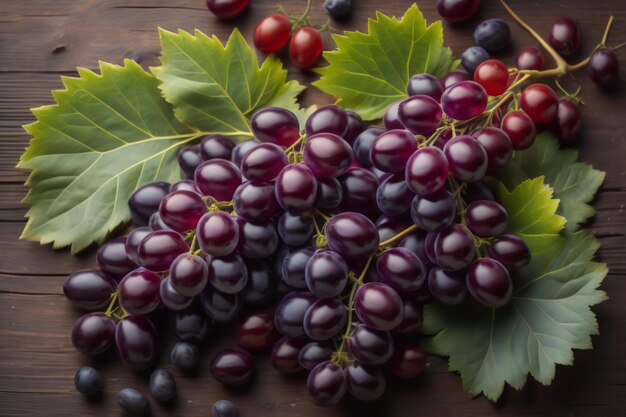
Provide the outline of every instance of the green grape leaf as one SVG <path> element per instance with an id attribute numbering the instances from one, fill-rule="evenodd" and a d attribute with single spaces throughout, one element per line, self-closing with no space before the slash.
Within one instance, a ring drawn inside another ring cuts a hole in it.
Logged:
<path id="1" fill-rule="evenodd" d="M 368 33 L 347 30 L 343 35 L 332 35 L 337 45 L 337 50 L 324 52 L 324 56 L 330 65 L 316 69 L 322 78 L 312 84 L 323 91 L 336 97 L 339 105 L 358 112 L 366 121 L 382 117 L 389 106 L 407 96 L 407 86 L 410 76 L 421 73 L 428 73 L 441 77 L 458 66 L 459 60 L 453 60 L 451 50 L 443 45 L 443 30 L 440 20 L 428 25 L 417 5 L 413 4 L 400 20 L 377 12 L 376 20 L 370 19 L 368 23 Z"/>
<path id="2" fill-rule="evenodd" d="M 259 67 L 255 52 L 247 43 L 239 31 L 235 29 L 225 46 L 215 36 L 210 37 L 197 30 L 194 36 L 182 30 L 175 34 L 160 28 L 160 37 L 163 50 L 160 67 L 152 68 L 153 73 L 163 82 L 160 87 L 166 100 L 174 105 L 174 110 L 177 118 L 186 124 L 205 131 L 226 132 L 235 135 L 249 136 L 250 129 L 248 119 L 255 111 L 268 106 L 284 107 L 296 113 L 300 110 L 295 98 L 305 88 L 296 81 L 286 81 L 287 74 L 278 58 L 271 55 Z"/>
<path id="3" fill-rule="evenodd" d="M 560 200 L 558 212 L 564 216 L 567 220 L 565 231 L 569 233 L 576 231 L 582 223 L 595 214 L 595 210 L 588 204 L 593 198 L 606 177 L 604 172 L 594 169 L 591 165 L 577 161 L 578 151 L 571 149 L 559 149 L 559 143 L 550 133 L 546 132 L 538 136 L 533 146 L 526 150 L 517 152 L 511 162 L 499 173 L 498 177 L 507 187 L 512 188 L 527 178 L 533 178 L 539 176 L 545 176 L 546 181 L 554 190 L 555 197 Z"/>
<path id="4" fill-rule="evenodd" d="M 590 307 L 605 300 L 607 295 L 598 288 L 608 272 L 606 264 L 594 262 L 593 258 L 600 244 L 590 233 L 579 232 L 565 236 L 559 235 L 565 220 L 555 213 L 559 201 L 550 199 L 551 193 L 543 184 L 543 178 L 525 181 L 510 193 L 501 184 L 497 188 L 499 201 L 504 205 L 512 219 L 508 232 L 522 235 L 531 249 L 532 256 L 530 264 L 513 274 L 514 291 L 511 301 L 504 307 L 497 309 L 487 308 L 469 300 L 455 307 L 432 304 L 425 307 L 424 333 L 434 335 L 425 341 L 425 348 L 432 353 L 449 357 L 449 371 L 460 372 L 465 389 L 472 395 L 483 394 L 494 402 L 501 396 L 506 383 L 518 390 L 524 386 L 528 374 L 544 385 L 550 384 L 554 378 L 557 364 L 569 365 L 573 363 L 573 349 L 592 349 L 591 336 L 598 333 L 596 318 Z"/>

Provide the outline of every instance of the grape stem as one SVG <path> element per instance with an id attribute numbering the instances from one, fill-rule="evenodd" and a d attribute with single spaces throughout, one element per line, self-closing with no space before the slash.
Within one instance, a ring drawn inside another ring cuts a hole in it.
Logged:
<path id="1" fill-rule="evenodd" d="M 418 229 L 418 225 L 411 225 L 411 226 L 405 229 L 394 236 L 384 241 L 379 244 L 379 248 L 381 248 L 395 242 L 396 241 L 402 238 L 408 234 Z"/>
<path id="2" fill-rule="evenodd" d="M 106 311 L 105 310 L 105 314 L 107 317 L 111 317 L 115 308 L 116 300 L 117 302 L 118 293 L 119 292 L 115 291 L 111 294 L 110 298 L 111 300 L 109 305 Z"/>
<path id="3" fill-rule="evenodd" d="M 194 253 L 196 242 L 197 241 L 196 237 L 196 233 L 194 231 L 192 241 L 190 246 L 189 255 L 193 255 Z"/>
<path id="4" fill-rule="evenodd" d="M 348 360 L 347 355 L 344 351 L 346 340 L 349 338 L 352 326 L 354 310 L 354 300 L 357 289 L 363 284 L 364 278 L 372 263 L 374 255 L 371 255 L 368 259 L 359 277 L 353 281 L 351 290 L 349 296 L 349 302 L 347 307 L 348 313 L 347 323 L 345 329 L 340 346 L 333 355 L 333 361 L 340 366 Z"/>

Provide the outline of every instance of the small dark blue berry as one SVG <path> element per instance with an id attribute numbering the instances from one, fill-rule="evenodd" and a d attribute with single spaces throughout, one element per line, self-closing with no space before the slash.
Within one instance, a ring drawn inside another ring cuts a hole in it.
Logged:
<path id="1" fill-rule="evenodd" d="M 175 332 L 178 338 L 182 341 L 194 344 L 198 344 L 203 341 L 207 334 L 208 333 L 209 321 L 204 311 L 195 308 L 192 308 L 179 312 L 176 317 L 175 324 Z"/>
<path id="2" fill-rule="evenodd" d="M 503 49 L 509 45 L 511 36 L 509 25 L 504 21 L 500 19 L 488 19 L 479 24 L 474 31 L 474 39 L 477 44 L 489 52 L 495 52 Z"/>
<path id="3" fill-rule="evenodd" d="M 199 361 L 199 352 L 196 346 L 186 342 L 178 342 L 173 346 L 171 353 L 171 359 L 175 366 L 182 370 L 190 370 L 194 368 L 198 365 Z"/>
<path id="4" fill-rule="evenodd" d="M 336 18 L 341 18 L 345 17 L 350 13 L 352 6 L 352 0 L 325 0 L 324 5 L 325 8 L 331 17 Z"/>
<path id="5" fill-rule="evenodd" d="M 142 393 L 135 389 L 131 388 L 124 388 L 118 393 L 117 400 L 118 405 L 127 413 L 131 416 L 136 417 L 143 417 L 148 415 L 150 411 L 150 406 L 148 400 Z"/>
<path id="6" fill-rule="evenodd" d="M 462 65 L 469 74 L 473 74 L 478 66 L 483 62 L 490 58 L 489 54 L 486 50 L 479 46 L 473 46 L 466 49 L 461 56 L 461 61 Z"/>
<path id="7" fill-rule="evenodd" d="M 101 390 L 102 385 L 102 381 L 100 373 L 92 367 L 82 367 L 75 373 L 74 383 L 77 390 L 81 393 L 88 396 L 93 395 L 97 393 Z"/>
<path id="8" fill-rule="evenodd" d="M 220 400 L 215 403 L 213 407 L 212 413 L 212 417 L 239 417 L 239 412 L 236 406 L 232 402 L 225 400 Z"/>
<path id="9" fill-rule="evenodd" d="M 150 377 L 149 387 L 150 387 L 151 394 L 155 400 L 161 403 L 171 401 L 176 395 L 176 386 L 174 378 L 169 372 L 161 368 L 157 368 L 152 373 Z"/>

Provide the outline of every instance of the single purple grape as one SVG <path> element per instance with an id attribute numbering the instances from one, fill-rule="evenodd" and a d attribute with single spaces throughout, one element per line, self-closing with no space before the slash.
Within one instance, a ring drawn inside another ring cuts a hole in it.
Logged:
<path id="1" fill-rule="evenodd" d="M 312 293 L 306 292 L 293 292 L 284 297 L 278 305 L 276 309 L 274 319 L 276 329 L 282 334 L 289 337 L 301 337 L 305 336 L 304 325 L 304 317 L 309 307 L 316 301 L 316 297 Z"/>
<path id="2" fill-rule="evenodd" d="M 344 109 L 336 105 L 328 105 L 317 109 L 310 115 L 306 122 L 305 129 L 307 136 L 314 135 L 320 133 L 328 133 L 343 137 L 347 131 L 348 125 L 348 114 Z"/>
<path id="3" fill-rule="evenodd" d="M 284 209 L 291 212 L 298 213 L 311 209 L 315 202 L 317 194 L 317 182 L 311 170 L 305 164 L 293 164 L 285 167 L 278 176 L 275 183 L 276 197 L 278 204 Z"/>
<path id="4" fill-rule="evenodd" d="M 183 190 L 171 192 L 160 203 L 159 211 L 160 217 L 165 224 L 173 230 L 182 233 L 195 229 L 200 219 L 207 211 L 207 207 L 204 201 L 200 195 L 194 192 Z"/>
<path id="5" fill-rule="evenodd" d="M 357 362 L 353 362 L 345 368 L 348 392 L 354 397 L 363 401 L 372 401 L 381 397 L 385 391 L 386 381 L 383 371 L 379 368 L 375 366 L 362 364 Z"/>
<path id="6" fill-rule="evenodd" d="M 226 322 L 234 320 L 239 314 L 243 306 L 243 298 L 242 293 L 232 294 L 226 294 L 216 290 L 212 285 L 207 285 L 204 291 L 201 293 L 200 298 L 201 306 L 209 317 L 218 322 Z"/>
<path id="7" fill-rule="evenodd" d="M 244 260 L 237 252 L 231 254 L 223 257 L 209 257 L 207 262 L 208 268 L 208 281 L 214 288 L 223 293 L 228 294 L 236 294 L 241 292 L 246 286 L 248 278 L 248 272 Z"/>
<path id="8" fill-rule="evenodd" d="M 498 261 L 511 271 L 522 268 L 529 263 L 531 256 L 530 250 L 524 240 L 516 235 L 508 234 L 502 234 L 493 239 L 487 250 L 490 257 Z"/>
<path id="9" fill-rule="evenodd" d="M 196 237 L 200 248 L 206 253 L 213 256 L 226 256 L 232 253 L 237 247 L 240 237 L 240 229 L 235 218 L 226 212 L 218 211 L 212 211 L 204 215 L 198 223 L 196 231 Z"/>
<path id="10" fill-rule="evenodd" d="M 386 172 L 398 172 L 403 170 L 408 160 L 417 149 L 418 144 L 415 136 L 408 131 L 404 130 L 390 130 L 384 133 L 377 138 L 372 145 L 370 153 L 370 159 L 374 167 Z"/>
<path id="11" fill-rule="evenodd" d="M 353 154 L 350 144 L 335 134 L 329 133 L 317 133 L 307 138 L 303 151 L 304 162 L 311 170 L 315 176 L 328 177 L 337 177 L 346 172 L 352 162 Z"/>
<path id="12" fill-rule="evenodd" d="M 227 137 L 222 135 L 208 135 L 203 138 L 200 145 L 200 154 L 203 161 L 207 161 L 213 159 L 220 159 L 231 160 L 233 149 L 235 147 L 235 143 Z"/>
<path id="13" fill-rule="evenodd" d="M 218 201 L 230 201 L 236 189 L 241 183 L 241 173 L 238 167 L 233 163 L 229 161 L 221 159 L 215 159 L 203 162 L 196 170 L 194 178 L 197 186 L 203 195 L 211 197 Z"/>
<path id="14" fill-rule="evenodd" d="M 364 324 L 360 324 L 356 326 L 348 340 L 348 347 L 352 355 L 360 362 L 365 364 L 378 365 L 383 364 L 389 360 L 393 354 L 394 340 L 389 332 L 377 330 Z"/>
<path id="15" fill-rule="evenodd" d="M 118 301 L 121 307 L 129 313 L 136 315 L 145 315 L 150 313 L 156 309 L 160 304 L 159 288 L 161 283 L 161 278 L 159 274 L 142 267 L 140 267 L 126 275 L 119 283 L 118 292 Z"/>
<path id="16" fill-rule="evenodd" d="M 480 180 L 486 175 L 488 164 L 488 156 L 486 151 L 479 141 L 468 135 L 462 135 L 454 138 L 446 143 L 443 150 L 449 165 L 451 173 L 458 179 L 465 182 L 475 182 Z"/>
<path id="17" fill-rule="evenodd" d="M 211 361 L 210 368 L 212 376 L 218 381 L 226 385 L 235 386 L 244 384 L 250 380 L 254 371 L 255 364 L 252 356 L 248 351 L 241 348 L 235 349 L 228 349 L 218 352 Z"/>
<path id="18" fill-rule="evenodd" d="M 378 248 L 379 238 L 376 226 L 366 217 L 360 214 L 352 212 L 345 212 L 333 216 L 326 224 L 326 236 L 330 248 L 334 250 L 346 258 L 351 259 L 365 258 L 375 253 Z"/>
<path id="19" fill-rule="evenodd" d="M 448 161 L 443 153 L 440 149 L 433 147 L 425 147 L 417 150 L 409 159 L 406 165 L 405 177 L 409 188 L 418 195 L 427 195 L 436 192 L 444 186 L 447 180 L 449 169 Z"/>
<path id="20" fill-rule="evenodd" d="M 415 291 L 421 286 L 426 277 L 424 267 L 420 259 L 412 252 L 407 249 L 397 247 L 388 249 L 379 256 L 376 262 L 376 267 L 379 279 L 378 282 L 389 285 L 391 288 L 400 293 Z"/>
<path id="21" fill-rule="evenodd" d="M 437 78 L 430 74 L 425 73 L 413 75 L 409 80 L 407 90 L 409 96 L 423 95 L 431 97 L 438 102 L 439 102 L 443 93 L 443 87 Z"/>
<path id="22" fill-rule="evenodd" d="M 138 266 L 128 255 L 126 251 L 127 236 L 122 236 L 110 240 L 99 248 L 96 254 L 96 260 L 101 270 L 114 278 L 121 278 Z"/>
<path id="23" fill-rule="evenodd" d="M 251 129 L 255 138 L 262 142 L 269 142 L 285 148 L 293 144 L 300 136 L 300 132 L 299 121 L 295 114 L 283 108 L 275 107 L 268 107 L 255 113 L 250 120 Z"/>
<path id="24" fill-rule="evenodd" d="M 169 193 L 170 183 L 159 181 L 145 184 L 134 191 L 129 198 L 128 203 L 133 223 L 138 226 L 143 226 L 147 225 L 151 215 L 158 211 L 160 201 Z"/>
<path id="25" fill-rule="evenodd" d="M 241 172 L 245 179 L 263 182 L 270 182 L 276 179 L 281 170 L 288 165 L 288 158 L 283 149 L 278 145 L 271 143 L 257 144 L 245 153 L 240 162 Z"/>
<path id="26" fill-rule="evenodd" d="M 91 312 L 80 317 L 73 327 L 71 337 L 74 347 L 80 352 L 89 355 L 96 355 L 106 352 L 112 345 L 114 340 L 115 330 L 115 321 L 111 318 L 101 312 Z"/>
<path id="27" fill-rule="evenodd" d="M 331 339 L 338 335 L 344 328 L 347 322 L 347 310 L 344 304 L 336 298 L 329 298 L 318 300 L 309 307 L 305 314 L 303 322 L 303 327 L 306 334 L 312 340 L 322 341 Z"/>
<path id="28" fill-rule="evenodd" d="M 307 381 L 307 387 L 314 403 L 319 406 L 330 406 L 338 403 L 343 397 L 347 389 L 346 377 L 342 368 L 332 361 L 326 361 L 319 364 L 310 371 Z"/>
<path id="29" fill-rule="evenodd" d="M 372 145 L 376 139 L 385 132 L 385 128 L 373 127 L 365 130 L 358 135 L 352 146 L 354 155 L 357 161 L 367 168 L 372 167 L 372 162 L 370 157 Z"/>
<path id="30" fill-rule="evenodd" d="M 108 306 L 112 293 L 116 291 L 117 283 L 109 276 L 100 270 L 95 269 L 76 272 L 68 276 L 63 285 L 63 291 L 66 297 L 76 307 L 87 310 L 98 310 Z"/>
<path id="31" fill-rule="evenodd" d="M 150 369 L 154 364 L 158 357 L 158 338 L 156 330 L 151 321 L 143 316 L 135 316 L 131 315 L 123 318 L 119 321 L 115 330 L 115 339 L 117 354 L 121 361 L 129 368 L 140 371 Z"/>
<path id="32" fill-rule="evenodd" d="M 441 121 L 443 113 L 442 108 L 438 101 L 429 96 L 423 95 L 417 95 L 410 97 L 399 104 L 398 114 L 401 123 L 410 131 L 414 134 L 428 137 L 434 132 L 439 125 Z"/>
<path id="33" fill-rule="evenodd" d="M 275 194 L 275 188 L 273 184 L 253 181 L 246 181 L 238 187 L 233 196 L 233 207 L 238 216 L 250 221 L 266 221 L 271 219 L 278 210 L 278 205 Z"/>
<path id="34" fill-rule="evenodd" d="M 411 206 L 411 216 L 414 223 L 424 231 L 433 232 L 444 226 L 451 224 L 456 215 L 456 203 L 451 193 L 443 188 L 433 193 L 425 196 L 416 195 L 412 201 Z"/>
<path id="35" fill-rule="evenodd" d="M 176 258 L 171 265 L 170 270 L 170 275 L 171 287 L 177 292 L 186 297 L 194 297 L 202 292 L 206 286 L 208 281 L 208 268 L 207 264 L 203 258 L 197 255 L 183 253 Z"/>
<path id="36" fill-rule="evenodd" d="M 203 161 L 200 151 L 200 145 L 194 145 L 181 148 L 177 155 L 178 162 L 183 175 L 186 178 L 193 178 L 196 169 Z"/>
<path id="37" fill-rule="evenodd" d="M 476 251 L 470 231 L 464 226 L 460 224 L 452 224 L 442 228 L 438 233 L 434 246 L 434 250 L 437 260 L 438 265 L 443 269 L 447 271 L 457 271 L 462 269 L 469 265 L 476 255 Z"/>
<path id="38" fill-rule="evenodd" d="M 436 299 L 445 304 L 450 305 L 455 305 L 464 300 L 467 294 L 467 289 L 465 284 L 464 275 L 462 272 L 453 272 L 445 271 L 438 267 L 432 267 L 428 274 L 428 286 L 431 293 Z"/>
<path id="39" fill-rule="evenodd" d="M 402 319 L 402 303 L 400 297 L 396 291 L 386 284 L 372 282 L 361 285 L 356 292 L 354 300 L 355 311 L 361 322 L 378 330 L 388 331 L 393 329 L 401 323 Z"/>
<path id="40" fill-rule="evenodd" d="M 299 362 L 299 356 L 305 344 L 307 343 L 305 339 L 301 339 L 287 337 L 283 337 L 274 344 L 271 354 L 270 362 L 273 367 L 280 372 L 286 374 L 294 374 L 300 372 L 304 369 Z"/>
<path id="41" fill-rule="evenodd" d="M 140 266 L 157 272 L 169 270 L 171 264 L 177 256 L 189 250 L 189 247 L 181 235 L 173 231 L 154 231 L 144 238 L 141 242 L 138 248 L 138 258 Z"/>

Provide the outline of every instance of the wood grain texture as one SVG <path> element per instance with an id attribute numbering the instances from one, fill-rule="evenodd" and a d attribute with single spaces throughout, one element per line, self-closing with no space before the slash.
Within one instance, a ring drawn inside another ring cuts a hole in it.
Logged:
<path id="1" fill-rule="evenodd" d="M 192 30 L 196 28 L 226 39 L 234 23 L 220 22 L 205 9 L 203 0 L 5 0 L 0 2 L 0 197 L 0 416 L 118 416 L 115 392 L 128 385 L 147 393 L 146 377 L 124 369 L 112 356 L 94 361 L 75 352 L 69 339 L 71 327 L 80 314 L 63 298 L 61 285 L 68 273 L 95 265 L 93 249 L 72 258 L 67 250 L 56 251 L 32 242 L 17 241 L 24 224 L 25 208 L 20 202 L 26 192 L 22 184 L 28 174 L 13 169 L 30 138 L 19 126 L 33 121 L 29 108 L 52 103 L 50 90 L 62 88 L 61 75 L 74 75 L 76 66 L 96 69 L 98 59 L 119 64 L 127 56 L 146 66 L 158 64 L 159 45 L 156 28 Z M 429 369 L 414 384 L 390 381 L 386 396 L 370 405 L 347 399 L 336 407 L 322 410 L 310 404 L 303 377 L 288 378 L 270 369 L 266 354 L 258 355 L 258 371 L 253 384 L 239 391 L 225 388 L 209 377 L 208 366 L 212 353 L 233 343 L 229 330 L 215 330 L 203 350 L 203 359 L 197 376 L 184 375 L 172 368 L 165 353 L 161 363 L 176 375 L 180 399 L 174 408 L 162 408 L 153 404 L 154 416 L 207 416 L 213 401 L 224 398 L 237 402 L 243 417 L 288 416 L 518 416 L 626 416 L 626 241 L 626 176 L 623 120 L 626 98 L 623 81 L 621 91 L 608 95 L 597 90 L 582 72 L 575 80 L 583 85 L 585 127 L 581 144 L 581 159 L 607 172 L 607 179 L 594 205 L 599 212 L 590 225 L 603 244 L 598 257 L 609 264 L 611 271 L 603 287 L 611 298 L 596 308 L 601 335 L 593 338 L 595 350 L 575 352 L 575 367 L 558 367 L 554 384 L 548 388 L 532 381 L 520 392 L 508 389 L 496 406 L 481 398 L 473 399 L 462 390 L 460 377 L 447 372 L 445 360 L 431 357 Z M 598 42 L 609 14 L 616 18 L 610 40 L 615 44 L 626 41 L 626 6 L 622 0 L 594 0 L 546 1 L 510 0 L 510 4 L 543 35 L 556 16 L 568 15 L 578 20 L 583 28 L 583 48 L 586 53 Z M 355 13 L 349 21 L 332 24 L 338 29 L 364 29 L 376 10 L 399 16 L 412 2 L 401 0 L 355 0 Z M 91 403 L 73 390 L 73 374 L 79 366 L 91 363 L 101 369 L 106 382 L 102 402 Z M 274 8 L 274 1 L 252 0 L 250 9 L 235 23 L 249 40 L 255 24 Z M 446 42 L 458 56 L 470 43 L 474 23 L 455 27 L 445 24 Z M 518 27 L 512 24 L 514 44 L 502 57 L 510 65 L 516 49 L 535 42 Z M 485 0 L 478 19 L 505 16 L 496 0 Z M 327 104 L 331 98 L 312 87 L 302 96 L 305 103 Z M 429 21 L 437 18 L 433 0 L 418 3 Z M 321 24 L 326 18 L 319 0 L 314 2 L 312 20 Z M 307 83 L 316 77 L 289 68 L 291 77 Z M 296 11 L 304 7 L 303 0 L 282 0 L 286 9 Z M 171 322 L 161 320 L 162 335 L 171 334 Z M 165 337 L 163 352 L 173 343 L 172 337 Z M 327 48 L 332 46 L 329 36 L 325 37 Z"/>

